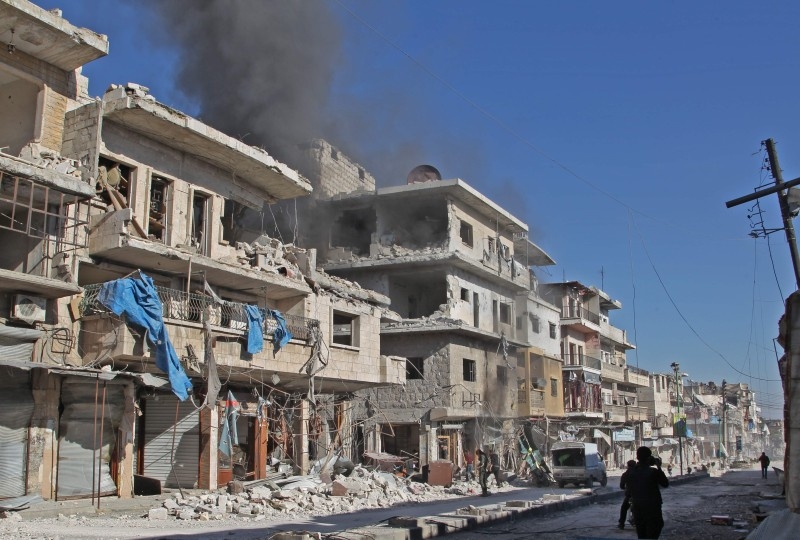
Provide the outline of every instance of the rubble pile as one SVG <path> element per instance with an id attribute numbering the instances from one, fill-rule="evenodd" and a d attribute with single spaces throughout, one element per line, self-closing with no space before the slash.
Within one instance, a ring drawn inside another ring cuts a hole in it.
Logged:
<path id="1" fill-rule="evenodd" d="M 293 477 L 268 485 L 264 483 L 254 482 L 238 494 L 222 490 L 200 494 L 183 496 L 177 493 L 164 501 L 161 507 L 149 510 L 147 517 L 152 520 L 174 518 L 181 520 L 219 520 L 233 518 L 259 521 L 274 517 L 293 517 L 320 516 L 350 512 L 365 509 L 439 500 L 479 493 L 475 487 L 459 482 L 448 488 L 412 481 L 387 472 L 372 471 L 357 465 L 349 477 L 338 475 L 327 485 L 317 476 Z"/>

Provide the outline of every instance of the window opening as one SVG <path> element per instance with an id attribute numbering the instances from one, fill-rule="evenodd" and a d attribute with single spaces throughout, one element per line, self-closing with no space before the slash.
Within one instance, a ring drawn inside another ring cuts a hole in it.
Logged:
<path id="1" fill-rule="evenodd" d="M 473 245 L 473 229 L 472 225 L 462 220 L 460 223 L 460 236 L 462 243 L 470 247 L 474 246 Z"/>
<path id="2" fill-rule="evenodd" d="M 166 243 L 167 237 L 167 229 L 168 223 L 167 219 L 168 197 L 170 183 L 166 179 L 152 175 L 150 184 L 149 197 L 149 202 L 147 230 L 148 236 L 163 243 Z"/>
<path id="3" fill-rule="evenodd" d="M 207 255 L 207 250 L 208 218 L 210 197 L 201 193 L 195 192 L 193 196 L 192 207 L 191 241 L 191 245 L 196 248 L 198 253 L 203 255 Z"/>
<path id="4" fill-rule="evenodd" d="M 357 316 L 352 315 L 340 312 L 334 311 L 333 318 L 333 343 L 351 346 L 358 346 L 355 338 L 356 334 L 355 332 L 356 328 Z"/>
<path id="5" fill-rule="evenodd" d="M 549 331 L 550 329 L 549 335 L 550 333 L 550 338 L 555 339 L 557 338 L 556 331 L 556 326 L 554 323 L 550 323 L 549 326 Z"/>
<path id="6" fill-rule="evenodd" d="M 129 192 L 133 169 L 116 161 L 104 157 L 100 157 L 98 163 L 98 180 L 96 186 L 96 192 L 106 204 L 115 206 L 111 199 L 112 195 L 109 191 L 112 190 L 123 196 L 123 201 L 116 200 L 117 204 L 124 202 L 124 206 L 130 206 Z M 106 190 L 106 186 L 110 189 Z"/>
<path id="7" fill-rule="evenodd" d="M 474 382 L 476 381 L 476 361 L 468 359 L 463 359 L 463 381 Z"/>
<path id="8" fill-rule="evenodd" d="M 406 363 L 406 380 L 418 380 L 424 378 L 424 358 L 407 358 Z"/>
<path id="9" fill-rule="evenodd" d="M 500 302 L 499 309 L 500 322 L 504 324 L 510 324 L 511 320 L 511 308 L 510 304 Z"/>
<path id="10" fill-rule="evenodd" d="M 496 366 L 496 374 L 498 383 L 504 386 L 508 385 L 507 384 L 507 369 L 503 366 Z"/>

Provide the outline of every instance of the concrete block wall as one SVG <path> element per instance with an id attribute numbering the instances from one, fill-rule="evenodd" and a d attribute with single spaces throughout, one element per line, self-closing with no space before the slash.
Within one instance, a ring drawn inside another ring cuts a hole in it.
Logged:
<path id="1" fill-rule="evenodd" d="M 28 55 L 18 50 L 11 54 L 3 55 L 3 63 L 13 71 L 17 71 L 21 76 L 28 80 L 35 81 L 40 84 L 41 112 L 41 128 L 38 135 L 40 144 L 47 148 L 60 153 L 65 114 L 70 105 L 70 101 L 78 99 L 78 86 L 75 72 L 68 72 Z"/>
<path id="2" fill-rule="evenodd" d="M 369 192 L 375 190 L 376 186 L 375 178 L 362 166 L 348 157 L 326 141 L 318 139 L 309 143 L 305 150 L 305 157 L 309 164 L 309 179 L 314 189 L 312 197 L 320 199 L 330 199 L 339 194 L 346 194 L 361 191 Z"/>
<path id="3" fill-rule="evenodd" d="M 97 178 L 97 165 L 100 149 L 100 134 L 102 123 L 102 104 L 98 102 L 91 102 L 67 112 L 65 116 L 62 145 L 62 155 L 78 160 L 87 171 L 88 176 L 93 179 Z"/>

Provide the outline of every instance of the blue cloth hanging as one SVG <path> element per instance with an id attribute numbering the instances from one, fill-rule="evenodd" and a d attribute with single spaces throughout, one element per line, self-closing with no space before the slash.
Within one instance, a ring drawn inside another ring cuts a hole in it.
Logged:
<path id="1" fill-rule="evenodd" d="M 182 401 L 186 400 L 193 387 L 181 364 L 178 356 L 169 338 L 166 326 L 163 321 L 163 308 L 152 279 L 143 273 L 139 272 L 140 279 L 124 278 L 104 283 L 99 292 L 98 301 L 118 316 L 124 315 L 127 323 L 146 330 L 146 339 L 155 347 L 155 363 L 158 368 L 167 373 L 173 393 Z"/>
<path id="2" fill-rule="evenodd" d="M 276 328 L 273 333 L 274 349 L 275 352 L 282 348 L 291 340 L 293 336 L 287 327 L 285 319 L 279 310 L 267 310 L 267 312 L 276 322 Z"/>
<path id="3" fill-rule="evenodd" d="M 245 310 L 248 321 L 248 331 L 247 352 L 250 354 L 257 354 L 263 350 L 263 326 L 264 318 L 263 313 L 259 307 L 255 305 L 245 305 Z"/>

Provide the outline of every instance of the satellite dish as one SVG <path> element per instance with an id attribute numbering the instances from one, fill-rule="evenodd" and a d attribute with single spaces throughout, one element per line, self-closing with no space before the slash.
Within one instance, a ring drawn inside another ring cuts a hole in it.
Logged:
<path id="1" fill-rule="evenodd" d="M 442 177 L 439 171 L 434 167 L 430 165 L 419 165 L 410 172 L 407 177 L 407 184 L 413 184 L 441 180 Z"/>

